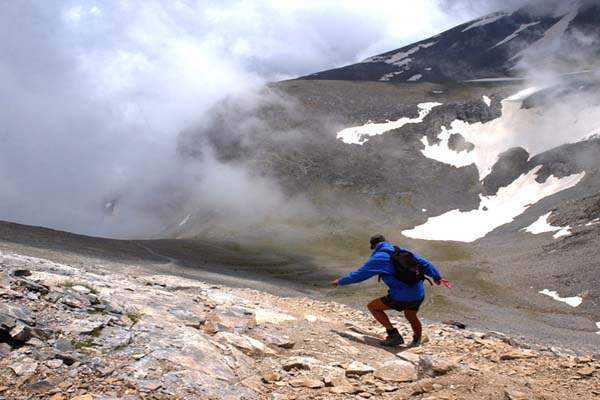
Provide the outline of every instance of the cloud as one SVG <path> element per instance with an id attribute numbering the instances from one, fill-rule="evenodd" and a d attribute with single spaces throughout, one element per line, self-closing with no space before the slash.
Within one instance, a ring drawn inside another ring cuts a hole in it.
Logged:
<path id="1" fill-rule="evenodd" d="M 266 81 L 296 76 L 349 63 L 434 34 L 460 21 L 444 13 L 433 0 L 419 2 L 371 1 L 368 5 L 358 0 L 344 2 L 247 0 L 160 1 L 156 0 L 130 1 L 63 0 L 50 2 L 28 1 L 0 2 L 0 101 L 1 139 L 0 156 L 0 219 L 110 237 L 153 237 L 181 219 L 183 210 L 217 210 L 217 214 L 251 220 L 289 201 L 278 186 L 240 165 L 225 165 L 206 151 L 202 159 L 183 158 L 177 148 L 181 131 L 205 124 L 214 105 L 226 98 L 254 91 Z M 246 201 L 229 201 L 224 194 L 230 187 L 236 187 L 235 196 Z"/>

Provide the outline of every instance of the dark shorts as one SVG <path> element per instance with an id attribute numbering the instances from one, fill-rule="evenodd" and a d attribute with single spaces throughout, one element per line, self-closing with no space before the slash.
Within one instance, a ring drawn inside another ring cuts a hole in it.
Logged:
<path id="1" fill-rule="evenodd" d="M 387 306 L 395 310 L 400 311 L 409 310 L 414 311 L 418 311 L 424 299 L 425 298 L 415 301 L 409 302 L 397 301 L 393 299 L 388 295 L 387 295 L 380 298 L 381 301 Z"/>

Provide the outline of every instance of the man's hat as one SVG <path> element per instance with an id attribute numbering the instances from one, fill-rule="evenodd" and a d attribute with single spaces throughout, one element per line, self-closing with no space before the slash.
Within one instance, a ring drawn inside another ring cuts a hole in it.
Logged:
<path id="1" fill-rule="evenodd" d="M 371 249 L 374 249 L 378 243 L 385 241 L 386 241 L 385 237 L 382 235 L 378 234 L 373 236 L 370 238 L 370 245 Z"/>

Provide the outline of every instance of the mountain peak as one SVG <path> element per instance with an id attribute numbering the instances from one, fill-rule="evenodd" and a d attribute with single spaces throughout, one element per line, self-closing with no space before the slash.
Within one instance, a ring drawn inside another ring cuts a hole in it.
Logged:
<path id="1" fill-rule="evenodd" d="M 512 78 L 534 75 L 541 71 L 553 73 L 562 73 L 582 70 L 596 63 L 600 55 L 594 43 L 598 40 L 600 21 L 599 5 L 595 2 L 583 0 L 573 0 L 526 6 L 513 12 L 495 12 L 457 26 L 436 36 L 387 52 L 369 57 L 358 63 L 305 76 L 299 79 L 340 80 L 359 80 L 393 82 L 409 82 L 426 81 L 430 82 L 463 81 L 492 78 Z"/>

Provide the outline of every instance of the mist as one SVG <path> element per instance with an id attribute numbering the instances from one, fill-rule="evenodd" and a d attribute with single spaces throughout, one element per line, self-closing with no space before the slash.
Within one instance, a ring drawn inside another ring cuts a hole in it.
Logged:
<path id="1" fill-rule="evenodd" d="M 347 3 L 252 1 L 149 1 L 111 2 L 66 0 L 51 2 L 22 1 L 0 3 L 0 117 L 3 123 L 0 133 L 0 219 L 93 235 L 122 238 L 159 237 L 191 213 L 217 215 L 233 223 L 254 223 L 275 210 L 306 210 L 301 199 L 289 199 L 273 180 L 261 176 L 246 165 L 222 163 L 208 147 L 200 158 L 183 157 L 178 149 L 181 132 L 207 124 L 214 106 L 226 98 L 255 93 L 267 81 L 292 77 L 342 65 L 426 37 L 457 23 L 456 18 L 443 12 L 433 0 L 417 5 L 402 5 L 389 1 L 376 1 L 367 9 L 360 1 Z"/>

